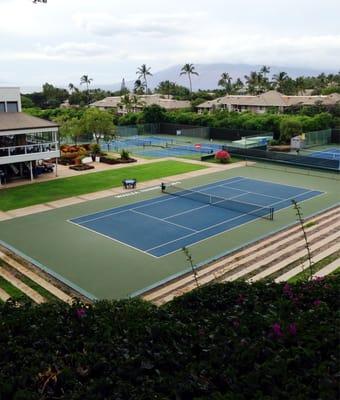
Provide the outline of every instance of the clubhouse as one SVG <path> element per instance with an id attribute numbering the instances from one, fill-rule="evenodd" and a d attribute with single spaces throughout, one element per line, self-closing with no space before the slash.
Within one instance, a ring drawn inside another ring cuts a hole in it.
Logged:
<path id="1" fill-rule="evenodd" d="M 57 164 L 54 165 L 47 161 L 53 159 L 57 159 L 60 155 L 58 140 L 58 124 L 39 118 L 31 116 L 22 112 L 21 106 L 20 89 L 17 87 L 0 87 L 0 184 L 4 184 L 13 180 L 25 178 L 33 180 L 37 176 L 42 173 L 56 171 Z"/>

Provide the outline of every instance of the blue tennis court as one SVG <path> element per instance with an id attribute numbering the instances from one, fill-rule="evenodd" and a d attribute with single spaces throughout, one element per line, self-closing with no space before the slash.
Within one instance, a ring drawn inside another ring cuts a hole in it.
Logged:
<path id="1" fill-rule="evenodd" d="M 183 248 L 209 238 L 260 218 L 269 218 L 272 207 L 275 211 L 292 206 L 290 200 L 294 199 L 299 202 L 310 199 L 324 192 L 242 177 L 235 177 L 210 184 L 189 189 L 184 189 L 169 187 L 173 194 L 163 194 L 156 198 L 106 210 L 90 215 L 82 216 L 69 221 L 74 224 L 155 257 L 162 257 Z"/>
<path id="2" fill-rule="evenodd" d="M 316 151 L 310 154 L 311 158 L 312 157 L 327 159 L 332 160 L 336 160 L 340 161 L 340 149 L 338 148 L 329 148 L 329 149 L 318 151 Z"/>

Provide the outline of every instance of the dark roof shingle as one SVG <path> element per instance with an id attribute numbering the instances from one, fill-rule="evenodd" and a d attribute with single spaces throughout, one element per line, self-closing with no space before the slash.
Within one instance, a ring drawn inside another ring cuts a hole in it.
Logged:
<path id="1" fill-rule="evenodd" d="M 0 131 L 6 131 L 27 129 L 48 128 L 55 128 L 59 126 L 58 124 L 50 121 L 35 117 L 29 115 L 21 112 L 13 113 L 9 113 L 11 112 L 6 113 L 0 112 Z"/>

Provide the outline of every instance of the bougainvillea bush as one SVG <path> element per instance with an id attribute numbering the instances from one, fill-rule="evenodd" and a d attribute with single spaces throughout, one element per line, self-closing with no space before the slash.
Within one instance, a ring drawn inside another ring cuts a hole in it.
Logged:
<path id="1" fill-rule="evenodd" d="M 225 150 L 218 150 L 215 155 L 215 159 L 221 162 L 222 163 L 230 163 L 231 161 L 231 157 L 229 153 Z"/>
<path id="2" fill-rule="evenodd" d="M 291 285 L 231 283 L 208 286 L 197 290 L 159 308 L 139 300 L 113 302 L 103 301 L 89 307 L 75 302 L 73 306 L 55 303 L 38 306 L 7 304 L 0 307 L 0 399 L 42 399 L 211 399 L 215 400 L 282 399 L 336 399 L 339 361 L 339 329 L 338 308 L 340 286 L 338 277 Z"/>

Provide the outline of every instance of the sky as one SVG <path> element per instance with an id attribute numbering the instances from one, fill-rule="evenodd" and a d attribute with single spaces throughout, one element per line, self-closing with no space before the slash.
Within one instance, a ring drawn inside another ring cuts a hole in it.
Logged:
<path id="1" fill-rule="evenodd" d="M 125 80 L 136 79 L 136 68 L 145 62 L 155 72 L 174 65 L 188 63 L 213 63 L 218 62 L 255 64 L 277 66 L 307 67 L 311 69 L 340 70 L 340 0 L 334 0 L 243 0 L 141 0 L 48 0 L 48 4 L 33 4 L 31 0 L 0 0 L 0 85 L 15 85 L 19 86 L 40 85 L 45 82 L 66 86 L 70 83 L 79 84 L 80 76 L 86 74 L 93 78 L 96 84 L 110 84 L 120 82 L 124 76 Z"/>

